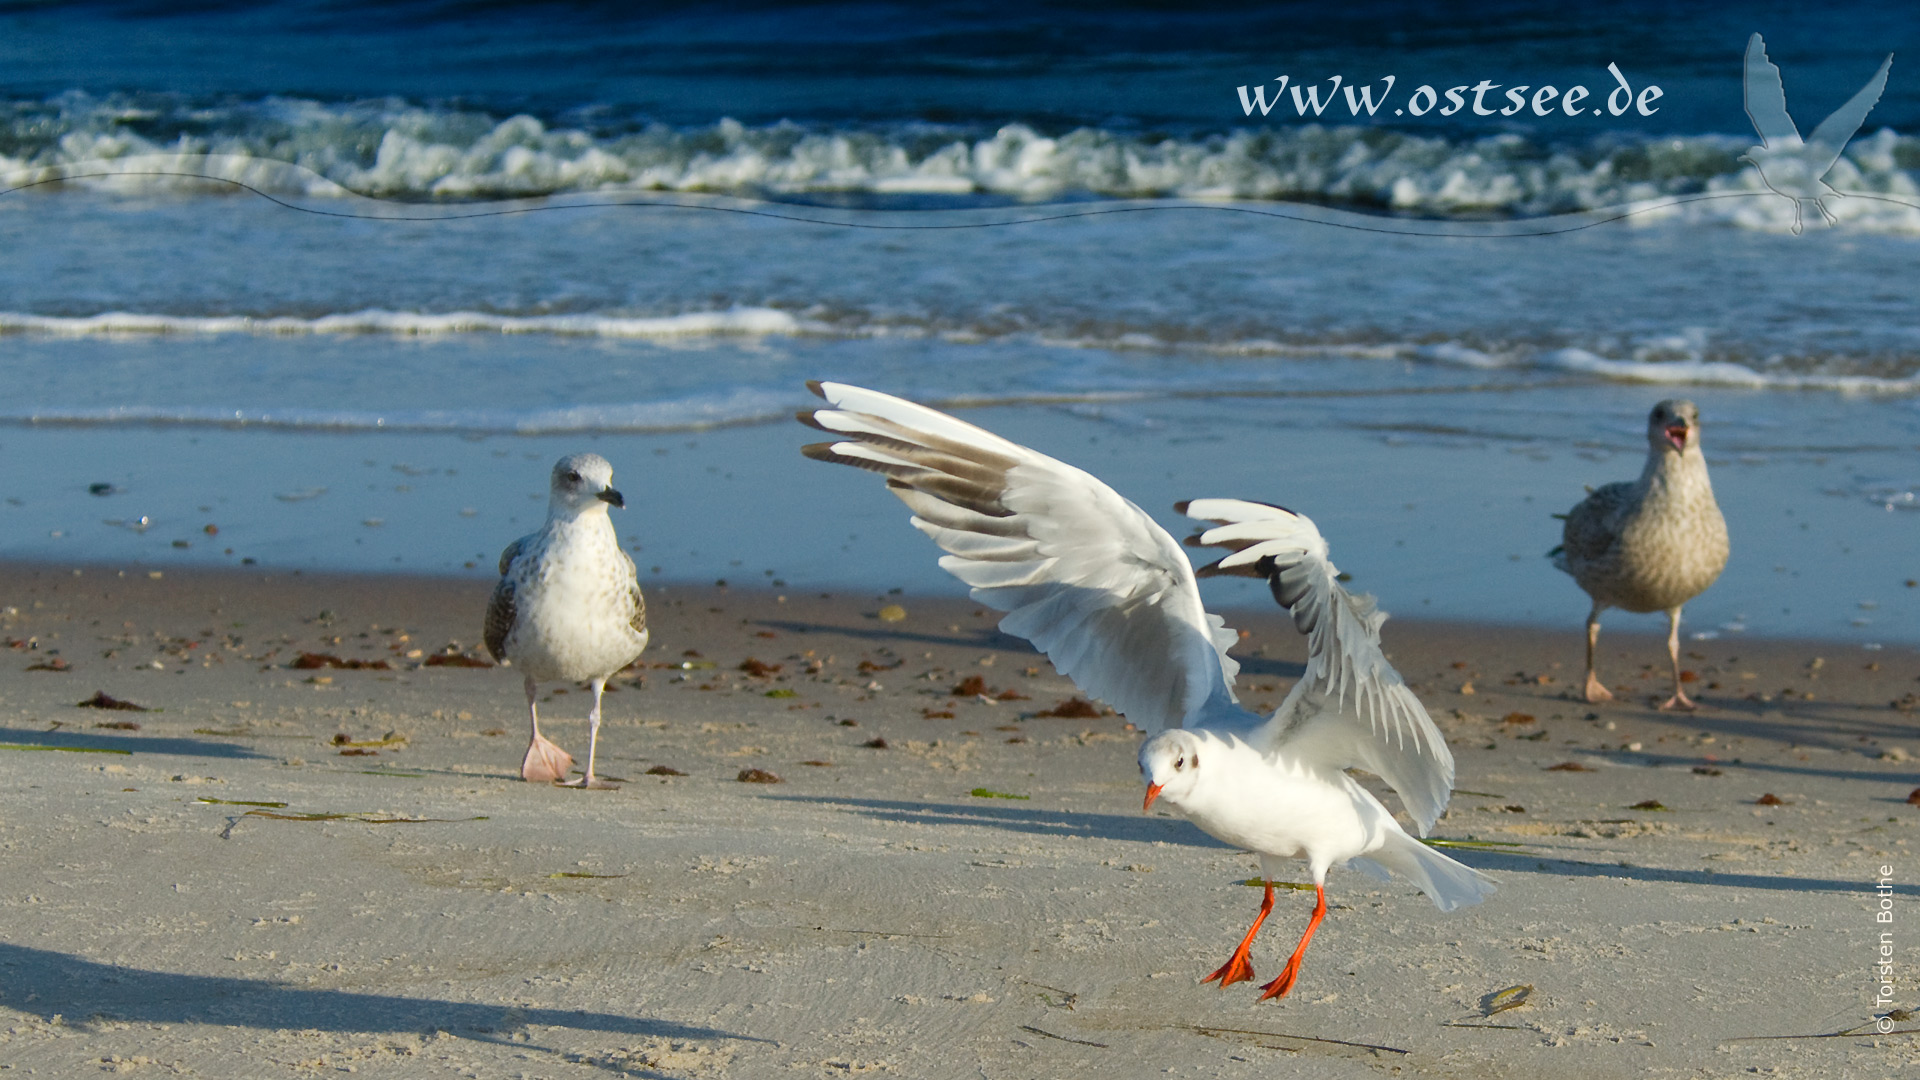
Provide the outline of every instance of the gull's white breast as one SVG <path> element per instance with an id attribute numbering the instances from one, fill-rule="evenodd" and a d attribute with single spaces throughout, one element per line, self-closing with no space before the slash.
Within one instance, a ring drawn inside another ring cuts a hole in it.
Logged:
<path id="1" fill-rule="evenodd" d="M 631 562 L 619 548 L 615 529 L 603 513 L 577 520 L 553 522 L 539 534 L 535 549 L 523 552 L 509 569 L 515 580 L 515 621 L 506 641 L 506 652 L 516 666 L 535 679 L 578 681 L 611 674 L 634 660 L 646 646 L 647 634 L 633 627 L 637 590 Z"/>
<path id="2" fill-rule="evenodd" d="M 1384 841 L 1384 808 L 1341 771 L 1316 767 L 1258 751 L 1235 737 L 1224 738 L 1197 731 L 1204 738 L 1201 779 L 1177 807 L 1201 829 L 1221 841 L 1268 856 L 1303 857 L 1322 865 L 1337 863 L 1379 848 Z"/>

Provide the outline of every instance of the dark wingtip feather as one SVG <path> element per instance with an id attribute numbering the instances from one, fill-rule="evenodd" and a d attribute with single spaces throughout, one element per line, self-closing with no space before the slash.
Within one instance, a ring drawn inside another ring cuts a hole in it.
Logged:
<path id="1" fill-rule="evenodd" d="M 801 446 L 801 453 L 812 460 L 835 462 L 840 459 L 840 455 L 836 454 L 831 443 L 814 443 Z"/>
<path id="2" fill-rule="evenodd" d="M 817 410 L 801 410 L 796 412 L 795 419 L 802 424 L 824 431 L 830 430 L 817 419 Z"/>
<path id="3" fill-rule="evenodd" d="M 1191 500 L 1183 500 L 1176 502 L 1173 506 L 1175 512 L 1183 515 L 1187 514 Z"/>
<path id="4" fill-rule="evenodd" d="M 805 384 L 808 390 L 824 400 L 827 396 L 820 380 L 808 379 Z"/>

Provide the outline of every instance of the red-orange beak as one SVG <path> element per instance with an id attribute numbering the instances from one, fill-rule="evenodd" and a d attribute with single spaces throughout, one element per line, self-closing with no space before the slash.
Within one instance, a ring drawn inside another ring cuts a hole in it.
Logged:
<path id="1" fill-rule="evenodd" d="M 1160 784 L 1151 784 L 1147 790 L 1143 804 L 1143 812 L 1149 810 L 1154 802 L 1161 792 L 1164 785 Z"/>
<path id="2" fill-rule="evenodd" d="M 1668 439 L 1679 451 L 1685 451 L 1690 431 L 1689 426 L 1684 423 L 1670 424 L 1664 431 Z"/>

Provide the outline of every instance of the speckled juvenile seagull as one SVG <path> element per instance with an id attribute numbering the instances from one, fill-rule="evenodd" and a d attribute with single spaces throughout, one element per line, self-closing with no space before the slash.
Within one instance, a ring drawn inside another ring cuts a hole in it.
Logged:
<path id="1" fill-rule="evenodd" d="M 1701 445 L 1698 408 L 1690 401 L 1672 398 L 1654 406 L 1646 429 L 1650 450 L 1640 479 L 1600 486 L 1566 515 L 1562 545 L 1551 553 L 1558 568 L 1571 575 L 1593 601 L 1587 624 L 1587 664 L 1585 696 L 1590 703 L 1613 698 L 1594 671 L 1600 612 L 1611 606 L 1638 613 L 1665 611 L 1670 621 L 1668 645 L 1674 681 L 1674 695 L 1660 706 L 1664 709 L 1694 709 L 1681 685 L 1679 659 L 1679 627 L 1682 606 L 1713 583 L 1725 567 L 1730 551 L 1727 526 L 1714 498 Z"/>
<path id="2" fill-rule="evenodd" d="M 855 386 L 809 384 L 833 406 L 799 417 L 837 440 L 804 448 L 806 456 L 879 472 L 914 513 L 911 523 L 948 553 L 939 565 L 973 587 L 975 600 L 1007 612 L 999 629 L 1028 639 L 1086 694 L 1106 700 L 1149 734 L 1138 755 L 1149 808 L 1159 799 L 1217 839 L 1257 852 L 1265 878 L 1275 879 L 1285 858 L 1305 858 L 1318 894 L 1312 918 L 1280 977 L 1264 985 L 1265 997 L 1283 996 L 1295 985 L 1304 951 L 1327 910 L 1324 883 L 1329 868 L 1346 862 L 1384 877 L 1391 871 L 1424 891 L 1442 911 L 1480 901 L 1495 888 L 1487 878 L 1411 837 L 1382 803 L 1344 770 L 1369 769 L 1396 790 L 1420 833 L 1431 827 L 1449 801 L 1454 759 L 1424 708 L 1380 650 L 1379 628 L 1386 615 L 1342 588 L 1322 537 L 1308 518 L 1277 507 L 1228 499 L 1197 499 L 1176 509 L 1214 524 L 1194 540 L 1230 553 L 1197 575 L 1179 545 L 1139 507 L 1079 469 L 931 409 Z M 1232 689 L 1238 665 L 1226 652 L 1237 636 L 1203 606 L 1195 577 L 1218 573 L 1263 577 L 1309 642 L 1306 669 L 1275 714 L 1263 718 L 1240 706 Z M 1254 977 L 1248 951 L 1275 901 L 1270 884 L 1258 917 L 1225 965 L 1208 977 L 1225 986 Z"/>
<path id="3" fill-rule="evenodd" d="M 553 467 L 548 518 L 542 529 L 512 542 L 500 556 L 501 577 L 487 610 L 484 637 L 491 655 L 523 670 L 532 730 L 520 775 L 529 782 L 561 781 L 572 767 L 572 757 L 539 734 L 536 698 L 538 681 L 590 681 L 593 693 L 588 764 L 583 777 L 566 785 L 599 789 L 614 786 L 594 776 L 595 757 L 605 682 L 640 655 L 648 641 L 643 597 L 632 560 L 621 549 L 607 509 L 625 506 L 621 493 L 611 487 L 612 467 L 603 457 L 589 453 L 564 457 Z"/>

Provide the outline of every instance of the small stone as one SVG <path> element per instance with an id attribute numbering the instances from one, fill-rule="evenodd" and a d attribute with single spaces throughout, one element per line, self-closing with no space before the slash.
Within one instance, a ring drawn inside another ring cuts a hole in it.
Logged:
<path id="1" fill-rule="evenodd" d="M 907 617 L 907 611 L 903 606 L 896 604 L 890 604 L 883 607 L 878 611 L 877 616 L 882 622 L 893 623 L 904 621 Z"/>
<path id="2" fill-rule="evenodd" d="M 780 777 L 769 771 L 756 768 L 748 768 L 740 771 L 735 780 L 744 783 L 775 784 L 783 782 Z"/>

